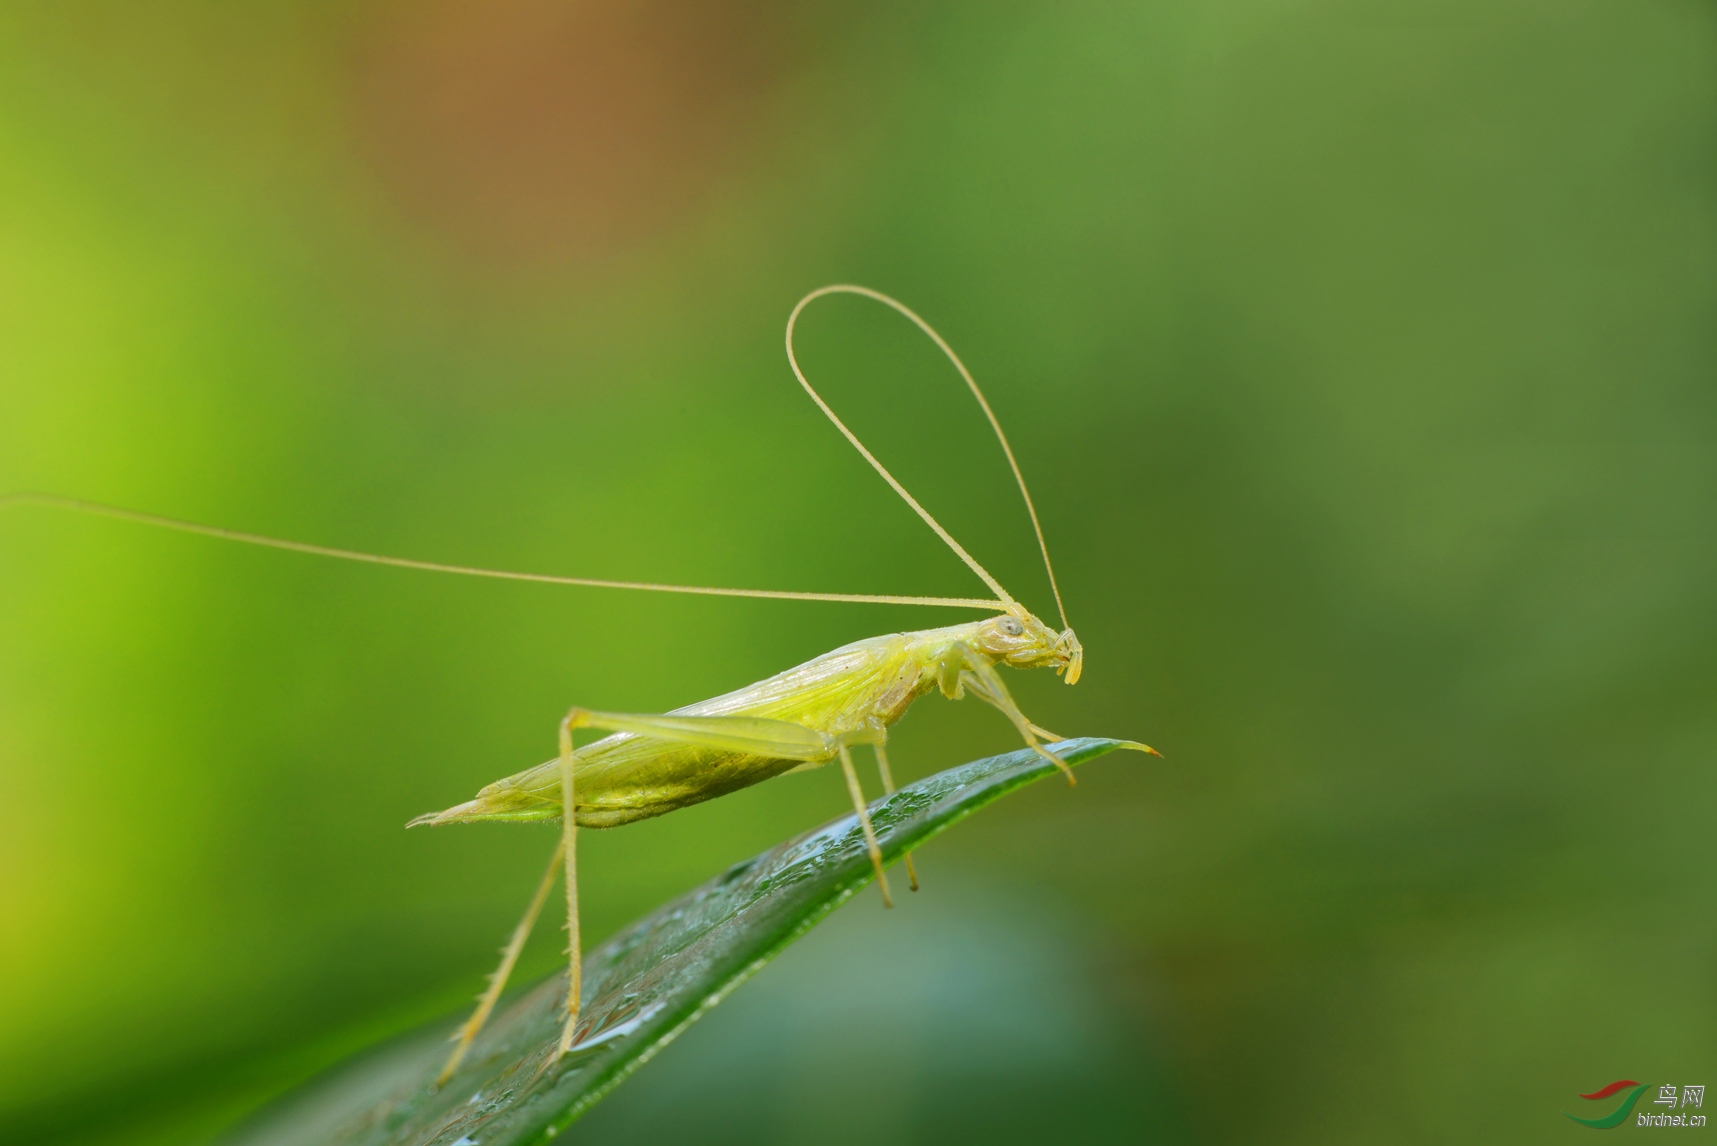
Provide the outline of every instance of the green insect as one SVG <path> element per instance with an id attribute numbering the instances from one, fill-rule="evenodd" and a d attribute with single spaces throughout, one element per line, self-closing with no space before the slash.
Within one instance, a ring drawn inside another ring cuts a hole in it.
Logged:
<path id="1" fill-rule="evenodd" d="M 558 877 L 565 874 L 570 985 L 559 1050 L 562 1056 L 578 1044 L 581 978 L 576 837 L 577 828 L 609 828 L 671 812 L 791 772 L 839 761 L 867 844 L 885 905 L 892 906 L 889 885 L 850 750 L 855 744 L 872 747 L 885 793 L 895 790 L 886 755 L 887 731 L 917 699 L 937 689 L 952 700 L 969 694 L 995 707 L 1012 723 L 1027 746 L 1054 762 L 1073 784 L 1072 771 L 1042 745 L 1064 739 L 1032 723 L 1012 700 L 998 667 L 1049 667 L 1073 685 L 1083 672 L 1083 649 L 1067 620 L 1035 507 L 1000 423 L 966 366 L 933 328 L 904 304 L 879 292 L 854 285 L 828 285 L 803 297 L 788 316 L 785 340 L 789 363 L 804 390 L 851 444 L 994 594 L 994 599 L 912 597 L 715 588 L 620 582 L 455 566 L 325 547 L 208 526 L 54 495 L 19 492 L 0 499 L 5 504 L 46 505 L 292 551 L 439 572 L 584 586 L 741 597 L 967 607 L 997 614 L 971 623 L 874 637 L 850 644 L 742 689 L 661 715 L 610 713 L 573 706 L 560 723 L 557 757 L 489 785 L 468 802 L 412 820 L 411 826 L 477 821 L 558 820 L 563 827 L 552 858 L 474 1013 L 462 1027 L 439 1081 L 450 1079 L 496 1004 Z M 955 365 L 992 427 L 1018 484 L 1034 529 L 1061 620 L 1061 630 L 1050 628 L 1014 599 L 877 460 L 812 387 L 796 359 L 793 342 L 796 321 L 810 302 L 834 293 L 856 294 L 885 304 L 915 323 Z M 611 733 L 582 747 L 573 742 L 580 728 Z M 913 890 L 919 885 L 909 854 L 905 860 Z"/>

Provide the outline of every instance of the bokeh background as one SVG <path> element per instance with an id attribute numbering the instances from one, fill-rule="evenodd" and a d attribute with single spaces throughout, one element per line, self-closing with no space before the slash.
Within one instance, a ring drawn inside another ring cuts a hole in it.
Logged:
<path id="1" fill-rule="evenodd" d="M 1105 758 L 1072 790 L 1044 783 L 961 825 L 921 854 L 925 890 L 891 915 L 863 895 L 680 1040 L 579 1126 L 581 1142 L 1508 1142 L 1579 1140 L 1577 1094 L 1617 1079 L 1717 1083 L 1717 12 L 1697 0 L 1162 0 L 1142 4 L 493 2 L 12 3 L 0 7 L 0 489 L 42 489 L 326 544 L 506 568 L 719 585 L 966 595 L 978 586 L 803 400 L 780 352 L 786 310 L 812 286 L 854 280 L 897 294 L 940 326 L 986 384 L 1034 486 L 1088 668 L 1075 690 L 1042 673 L 1014 678 L 1025 709 L 1051 729 L 1149 739 L 1168 759 Z M 197 1143 L 351 1050 L 464 1005 L 526 899 L 551 837 L 527 826 L 403 832 L 403 822 L 550 755 L 567 704 L 656 711 L 728 690 L 861 635 L 960 619 L 925 610 L 670 598 L 470 581 L 329 562 L 26 508 L 0 521 L 0 1138 L 26 1143 Z M 807 315 L 805 364 L 863 436 L 1017 595 L 1051 611 L 1023 512 L 979 416 L 933 348 L 877 306 L 838 298 Z M 664 819 L 582 838 L 591 942 L 731 863 L 841 811 L 838 774 L 792 776 Z M 1015 743 L 993 711 L 928 699 L 897 730 L 895 766 L 910 779 Z M 553 969 L 557 935 L 545 927 L 520 982 Z"/>

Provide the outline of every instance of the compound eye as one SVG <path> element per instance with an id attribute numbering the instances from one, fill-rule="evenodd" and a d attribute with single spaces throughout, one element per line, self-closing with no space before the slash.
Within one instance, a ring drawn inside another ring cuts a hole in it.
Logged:
<path id="1" fill-rule="evenodd" d="M 1000 626 L 1003 633 L 1011 637 L 1017 637 L 1023 634 L 1023 627 L 1017 619 L 1012 617 L 1007 617 L 1002 619 Z"/>

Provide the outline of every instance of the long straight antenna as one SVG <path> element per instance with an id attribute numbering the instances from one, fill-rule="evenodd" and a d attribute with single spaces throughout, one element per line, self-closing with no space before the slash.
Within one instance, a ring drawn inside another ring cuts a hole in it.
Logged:
<path id="1" fill-rule="evenodd" d="M 259 546 L 312 555 L 408 569 L 512 581 L 711 596 L 879 604 L 942 606 L 1004 611 L 1010 602 L 968 598 L 849 594 L 701 587 L 607 580 L 499 570 L 433 562 L 335 548 L 211 526 L 80 499 L 35 492 L 18 492 L 0 495 L 0 509 L 10 505 L 36 505 L 113 518 L 146 525 Z"/>
<path id="2" fill-rule="evenodd" d="M 793 332 L 798 315 L 809 303 L 825 295 L 840 293 L 859 295 L 885 304 L 909 319 L 930 338 L 955 366 L 971 391 L 996 435 L 1020 490 L 1038 542 L 1063 628 L 1070 627 L 1039 518 L 1021 470 L 999 421 L 974 378 L 961 359 L 936 330 L 914 311 L 896 299 L 870 288 L 851 284 L 833 284 L 808 293 L 794 308 L 788 320 L 786 338 L 788 356 L 797 379 L 822 411 L 888 483 L 951 548 L 1002 600 L 1011 601 L 1007 593 L 904 488 L 844 424 L 808 382 L 795 357 L 793 345 Z"/>

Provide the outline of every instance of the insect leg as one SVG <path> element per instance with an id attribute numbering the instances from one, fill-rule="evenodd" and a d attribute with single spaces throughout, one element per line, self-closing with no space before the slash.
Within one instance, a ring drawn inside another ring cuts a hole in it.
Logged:
<path id="1" fill-rule="evenodd" d="M 574 708 L 561 723 L 559 737 L 562 802 L 562 847 L 565 863 L 569 972 L 566 1021 L 559 1044 L 557 1058 L 566 1053 L 571 1047 L 579 1014 L 582 977 L 576 858 L 576 809 L 574 783 L 573 729 L 580 710 Z"/>
<path id="2" fill-rule="evenodd" d="M 851 758 L 847 741 L 792 722 L 740 716 L 694 716 L 623 714 L 574 709 L 568 718 L 572 726 L 634 733 L 688 744 L 778 758 L 816 762 L 839 754 L 847 783 L 878 878 L 885 905 L 893 905 L 877 839 Z M 873 743 L 878 731 L 870 730 L 850 740 Z M 886 756 L 878 758 L 886 778 Z"/>
<path id="3" fill-rule="evenodd" d="M 1070 767 L 1063 761 L 1042 747 L 1038 740 L 1034 725 L 1021 712 L 991 661 L 979 653 L 960 644 L 949 655 L 962 658 L 963 666 L 959 674 L 960 681 L 980 699 L 1001 711 L 1015 726 L 1031 749 L 1051 762 L 1064 774 L 1070 786 L 1076 783 Z"/>
<path id="4" fill-rule="evenodd" d="M 566 1019 L 557 1054 L 564 1055 L 573 1045 L 580 1006 L 581 960 L 575 839 L 576 824 L 573 730 L 585 728 L 632 732 L 671 741 L 785 759 L 827 760 L 836 753 L 833 738 L 804 726 L 788 722 L 737 716 L 698 717 L 608 713 L 573 707 L 560 724 L 560 748 L 563 842 L 566 873 L 569 982 Z M 866 832 L 870 835 L 869 817 L 865 817 Z"/>
<path id="5" fill-rule="evenodd" d="M 446 1083 L 457 1069 L 473 1040 L 485 1024 L 501 994 L 559 874 L 565 844 L 564 839 L 558 843 L 526 912 L 515 929 L 503 953 L 502 961 L 493 975 L 474 1012 L 456 1034 L 458 1043 L 436 1081 L 438 1087 Z"/>
<path id="6" fill-rule="evenodd" d="M 886 907 L 893 907 L 892 899 L 883 866 L 881 852 L 856 773 L 851 759 L 850 750 L 845 743 L 840 743 L 838 750 L 847 785 L 858 816 L 871 860 L 875 869 L 880 890 Z"/>
<path id="7" fill-rule="evenodd" d="M 878 739 L 873 746 L 881 779 L 885 794 L 892 795 L 895 790 L 884 742 Z M 909 878 L 910 890 L 916 892 L 920 888 L 911 853 L 906 851 L 904 858 Z"/>

